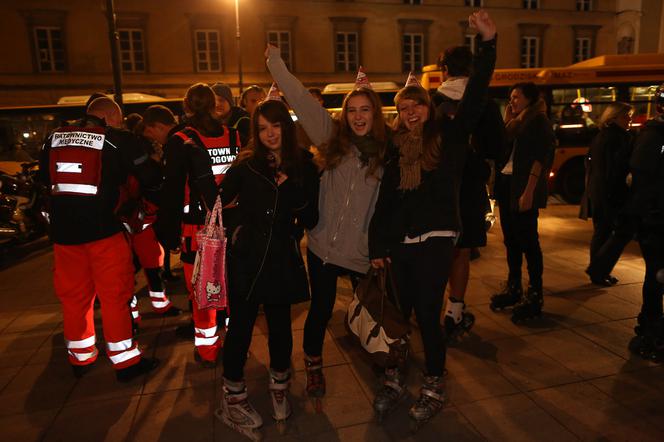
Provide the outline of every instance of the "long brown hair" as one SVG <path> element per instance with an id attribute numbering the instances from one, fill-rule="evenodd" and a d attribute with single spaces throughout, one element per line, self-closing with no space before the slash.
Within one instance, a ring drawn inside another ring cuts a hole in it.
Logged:
<path id="1" fill-rule="evenodd" d="M 212 135 L 220 131 L 221 126 L 214 113 L 216 104 L 214 91 L 206 84 L 202 83 L 196 83 L 188 89 L 184 99 L 184 107 L 187 114 L 187 123 L 205 135 Z"/>
<path id="2" fill-rule="evenodd" d="M 267 100 L 260 103 L 255 110 L 252 116 L 251 129 L 253 140 L 250 148 L 243 150 L 238 159 L 241 161 L 252 157 L 264 166 L 268 164 L 268 157 L 270 150 L 260 141 L 258 119 L 261 116 L 271 123 L 279 123 L 281 128 L 281 163 L 280 167 L 289 178 L 301 182 L 304 157 L 302 148 L 298 145 L 295 125 L 286 106 L 282 101 L 276 100 Z"/>
<path id="3" fill-rule="evenodd" d="M 372 126 L 370 134 L 379 145 L 378 153 L 370 159 L 367 169 L 367 176 L 374 175 L 378 169 L 383 166 L 385 155 L 387 149 L 388 129 L 382 111 L 382 104 L 380 98 L 376 92 L 369 88 L 359 87 L 348 93 L 344 99 L 341 112 L 338 119 L 336 129 L 336 134 L 329 143 L 321 148 L 319 158 L 324 169 L 333 169 L 341 163 L 342 158 L 351 151 L 351 137 L 353 133 L 352 128 L 349 126 L 347 117 L 348 107 L 348 103 L 351 98 L 358 96 L 363 96 L 367 97 L 371 104 L 373 109 L 373 115 Z"/>
<path id="4" fill-rule="evenodd" d="M 429 171 L 437 168 L 441 158 L 441 146 L 440 133 L 437 129 L 435 122 L 435 111 L 433 108 L 429 93 L 420 86 L 413 85 L 402 88 L 395 96 L 394 101 L 398 111 L 399 102 L 406 99 L 412 100 L 419 104 L 424 105 L 429 107 L 429 116 L 427 121 L 423 124 L 422 133 L 422 152 L 421 163 L 423 169 Z M 393 124 L 393 128 L 396 132 L 395 139 L 395 143 L 399 146 L 399 138 L 408 134 L 409 131 L 398 115 Z"/>

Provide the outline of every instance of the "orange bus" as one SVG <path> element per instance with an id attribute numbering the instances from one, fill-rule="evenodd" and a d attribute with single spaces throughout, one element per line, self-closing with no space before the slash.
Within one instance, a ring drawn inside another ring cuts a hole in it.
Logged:
<path id="1" fill-rule="evenodd" d="M 566 202 L 578 203 L 583 195 L 585 173 L 584 160 L 590 143 L 598 130 L 597 123 L 605 107 L 611 102 L 620 101 L 631 104 L 635 110 L 632 125 L 636 130 L 648 119 L 652 117 L 655 111 L 652 101 L 655 89 L 664 81 L 664 54 L 639 54 L 635 55 L 607 55 L 594 58 L 565 67 L 553 68 L 496 69 L 490 85 L 490 95 L 499 103 L 502 111 L 507 103 L 509 87 L 518 82 L 531 81 L 539 86 L 548 105 L 558 142 L 549 179 L 551 192 L 559 194 Z M 442 75 L 436 64 L 423 67 L 422 85 L 431 91 L 435 90 L 442 82 Z"/>

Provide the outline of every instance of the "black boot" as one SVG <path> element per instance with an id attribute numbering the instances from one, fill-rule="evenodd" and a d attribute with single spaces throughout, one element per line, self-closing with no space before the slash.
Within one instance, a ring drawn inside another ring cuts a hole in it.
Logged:
<path id="1" fill-rule="evenodd" d="M 502 309 L 513 306 L 519 302 L 523 294 L 522 286 L 520 281 L 516 281 L 508 280 L 501 292 L 494 294 L 491 298 L 490 307 L 492 311 L 502 310 Z"/>
<path id="2" fill-rule="evenodd" d="M 155 358 L 142 358 L 139 362 L 135 364 L 130 366 L 116 371 L 116 377 L 119 382 L 129 382 L 138 377 L 142 375 L 146 374 L 151 371 L 158 366 L 159 360 Z"/>
<path id="3" fill-rule="evenodd" d="M 89 372 L 93 369 L 95 364 L 93 362 L 92 364 L 82 365 L 72 365 L 72 371 L 74 376 L 78 379 L 82 378 L 85 374 Z"/>

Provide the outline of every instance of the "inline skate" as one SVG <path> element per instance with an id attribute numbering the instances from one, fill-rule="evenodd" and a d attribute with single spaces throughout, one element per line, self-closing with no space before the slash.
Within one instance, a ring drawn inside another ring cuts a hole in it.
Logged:
<path id="1" fill-rule="evenodd" d="M 276 423 L 277 429 L 280 434 L 285 434 L 287 429 L 286 422 L 292 413 L 292 409 L 288 397 L 291 375 L 289 370 L 282 372 L 277 372 L 271 369 L 270 370 L 270 377 L 269 392 L 271 396 L 273 408 L 273 417 Z"/>
<path id="2" fill-rule="evenodd" d="M 409 414 L 411 421 L 411 430 L 414 434 L 427 422 L 437 414 L 442 408 L 446 399 L 444 389 L 444 384 L 442 376 L 425 376 L 423 385 L 420 391 L 420 397 L 410 409 Z"/>
<path id="3" fill-rule="evenodd" d="M 543 298 L 542 289 L 540 288 L 529 287 L 526 293 L 518 304 L 514 306 L 511 319 L 514 324 L 516 324 L 521 321 L 536 317 L 540 317 L 541 315 L 543 304 Z"/>
<path id="4" fill-rule="evenodd" d="M 263 424 L 261 417 L 248 400 L 246 385 L 243 381 L 233 382 L 224 378 L 223 395 L 221 402 L 221 407 L 215 411 L 215 416 L 232 429 L 240 433 L 254 441 L 259 441 L 263 438 L 260 429 Z"/>
<path id="5" fill-rule="evenodd" d="M 448 298 L 444 320 L 445 335 L 449 342 L 455 342 L 465 333 L 469 333 L 475 322 L 475 316 L 471 313 L 466 311 L 465 303 L 452 297 Z"/>
<path id="6" fill-rule="evenodd" d="M 659 363 L 664 361 L 664 318 L 660 318 L 655 320 L 649 321 L 640 313 L 637 320 L 638 324 L 635 328 L 636 336 L 632 338 L 629 344 L 629 348 L 632 353 L 637 355 L 644 359 Z"/>
<path id="7" fill-rule="evenodd" d="M 523 294 L 522 286 L 520 282 L 507 281 L 502 291 L 493 295 L 491 298 L 490 309 L 495 312 L 513 306 L 519 302 Z"/>
<path id="8" fill-rule="evenodd" d="M 322 405 L 321 398 L 325 395 L 326 391 L 325 377 L 322 370 L 323 364 L 322 357 L 310 357 L 305 355 L 304 362 L 305 362 L 306 384 L 306 391 L 309 397 L 313 399 L 314 403 L 314 407 L 317 413 L 322 413 Z"/>

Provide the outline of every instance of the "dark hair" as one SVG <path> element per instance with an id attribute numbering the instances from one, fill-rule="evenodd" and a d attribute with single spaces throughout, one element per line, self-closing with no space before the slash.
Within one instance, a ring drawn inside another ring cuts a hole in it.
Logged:
<path id="1" fill-rule="evenodd" d="M 187 124 L 200 131 L 205 135 L 211 135 L 217 133 L 220 129 L 220 124 L 214 115 L 216 104 L 215 95 L 213 91 L 207 84 L 198 83 L 191 86 L 186 93 L 184 100 L 184 107 L 187 114 Z"/>
<path id="2" fill-rule="evenodd" d="M 166 125 L 175 125 L 176 121 L 175 117 L 172 111 L 168 108 L 162 105 L 153 105 L 148 107 L 145 111 L 143 115 L 143 123 L 146 125 L 153 125 L 159 123 Z"/>
<path id="3" fill-rule="evenodd" d="M 446 68 L 449 75 L 453 77 L 462 76 L 469 76 L 471 71 L 473 55 L 470 49 L 466 46 L 455 46 L 446 49 L 439 59 L 439 66 L 441 69 Z"/>
<path id="4" fill-rule="evenodd" d="M 298 181 L 302 181 L 303 157 L 303 150 L 298 144 L 296 134 L 296 127 L 285 104 L 281 101 L 277 100 L 267 100 L 260 103 L 252 116 L 251 128 L 253 149 L 247 149 L 240 155 L 240 159 L 252 157 L 265 166 L 268 162 L 269 149 L 261 142 L 259 134 L 259 125 L 258 121 L 261 116 L 271 123 L 279 123 L 281 127 L 281 163 L 280 168 L 292 179 Z"/>
<path id="5" fill-rule="evenodd" d="M 528 101 L 530 105 L 535 104 L 539 100 L 540 96 L 539 90 L 537 86 L 532 82 L 521 82 L 513 85 L 510 89 L 509 93 L 516 89 L 520 90 L 521 92 Z"/>

